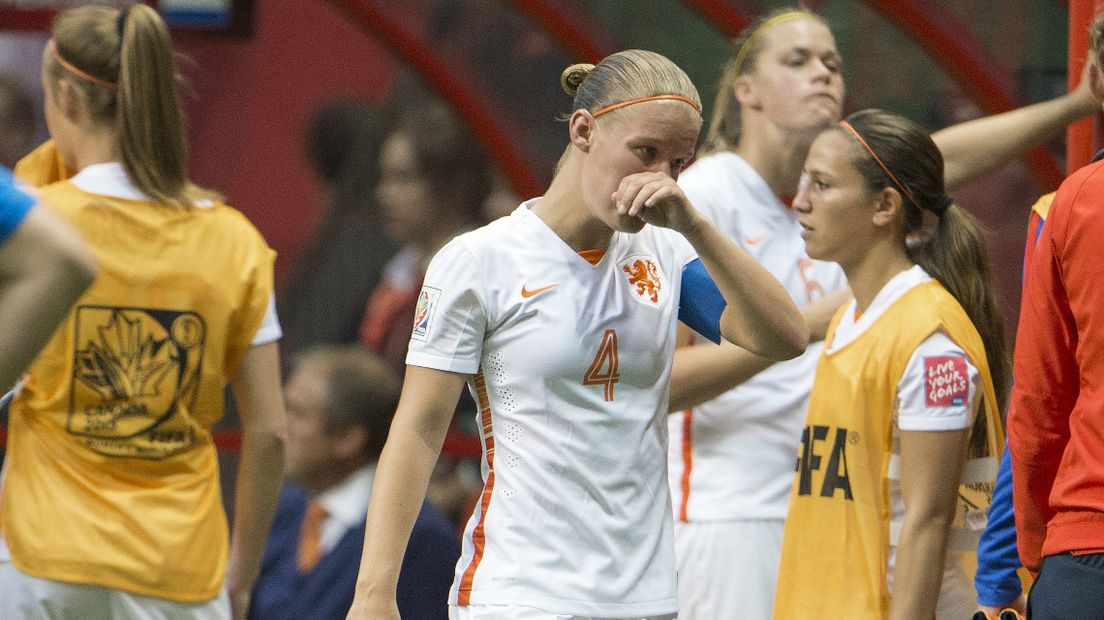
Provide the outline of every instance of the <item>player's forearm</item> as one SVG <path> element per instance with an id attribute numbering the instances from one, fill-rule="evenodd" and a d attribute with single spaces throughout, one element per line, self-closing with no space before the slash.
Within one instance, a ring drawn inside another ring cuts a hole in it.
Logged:
<path id="1" fill-rule="evenodd" d="M 896 564 L 894 570 L 892 599 L 889 620 L 914 620 L 918 618 L 934 618 L 941 585 L 946 553 L 946 542 L 951 521 L 950 516 L 934 512 L 911 517 L 907 514 L 903 525 L 896 557 Z"/>
<path id="2" fill-rule="evenodd" d="M 259 574 L 261 561 L 275 511 L 282 479 L 286 424 L 286 418 L 279 378 L 279 356 L 277 342 L 272 342 L 250 347 L 246 352 L 231 383 L 242 424 L 242 448 L 235 488 L 235 510 L 227 584 L 230 594 L 235 618 L 244 617 L 250 591 Z"/>
<path id="3" fill-rule="evenodd" d="M 798 309 L 781 283 L 752 257 L 734 244 L 703 218 L 699 218 L 701 222 L 687 238 L 693 246 L 725 299 L 727 306 L 721 317 L 721 333 L 725 339 L 754 353 L 773 360 L 791 359 L 804 351 L 808 343 L 808 329 Z"/>
<path id="4" fill-rule="evenodd" d="M 396 418 L 379 461 L 373 485 L 365 529 L 365 542 L 357 582 L 357 596 L 378 597 L 394 600 L 399 573 L 408 541 L 425 496 L 432 470 L 437 460 L 447 426 L 427 436 Z"/>
<path id="5" fill-rule="evenodd" d="M 243 431 L 241 458 L 239 462 L 235 491 L 235 508 L 228 587 L 232 591 L 249 591 L 259 575 L 260 566 L 277 503 L 282 480 L 284 445 L 282 434 L 266 429 Z"/>
<path id="6" fill-rule="evenodd" d="M 669 410 L 673 413 L 694 407 L 708 401 L 741 384 L 775 363 L 730 343 L 723 342 L 719 345 L 707 343 L 678 348 L 675 353 L 670 384 L 670 403 Z"/>
<path id="7" fill-rule="evenodd" d="M 0 288 L 0 314 L 13 329 L 0 330 L 0 349 L 5 362 L 0 369 L 0 389 L 5 390 L 11 387 L 46 343 L 79 296 L 92 282 L 97 271 L 94 258 L 84 243 L 70 227 L 40 205 L 31 210 L 14 233 L 0 248 L 0 278 L 5 283 Z"/>
<path id="8" fill-rule="evenodd" d="M 1096 108 L 1093 100 L 1076 91 L 1058 98 L 1006 112 L 964 122 L 933 133 L 932 138 L 940 149 L 945 160 L 945 184 L 949 191 L 977 177 L 997 169 L 1032 147 L 1052 137 L 1069 124 L 1093 112 Z"/>

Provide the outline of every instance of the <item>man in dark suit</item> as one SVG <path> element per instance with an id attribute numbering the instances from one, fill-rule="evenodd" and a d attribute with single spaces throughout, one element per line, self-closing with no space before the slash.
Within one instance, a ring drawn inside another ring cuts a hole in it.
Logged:
<path id="1" fill-rule="evenodd" d="M 288 441 L 286 449 L 286 483 L 282 493 L 253 597 L 249 617 L 256 620 L 297 619 L 344 619 L 352 600 L 363 543 L 365 517 L 376 463 L 384 444 L 402 384 L 390 366 L 358 346 L 315 348 L 298 357 L 285 388 L 288 417 Z M 398 606 L 402 617 L 422 620 L 447 619 L 447 596 L 460 550 L 455 525 L 427 502 L 415 524 L 398 582 Z"/>

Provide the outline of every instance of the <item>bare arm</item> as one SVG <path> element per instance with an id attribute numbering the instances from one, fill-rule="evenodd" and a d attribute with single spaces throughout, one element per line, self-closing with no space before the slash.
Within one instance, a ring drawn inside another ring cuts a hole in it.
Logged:
<path id="1" fill-rule="evenodd" d="M 723 342 L 719 345 L 704 343 L 676 348 L 670 384 L 670 412 L 678 412 L 704 403 L 743 383 L 775 363 L 728 342 Z M 809 329 L 809 342 L 823 340 L 829 323 L 836 310 L 851 297 L 850 289 L 845 288 L 831 293 L 803 307 L 801 313 Z"/>
<path id="2" fill-rule="evenodd" d="M 970 429 L 952 431 L 900 431 L 901 486 L 905 507 L 905 515 L 897 550 L 890 620 L 911 620 L 934 617 L 943 576 L 948 536 L 954 517 L 961 473 L 966 457 L 966 450 Z"/>
<path id="3" fill-rule="evenodd" d="M 50 338 L 77 298 L 92 282 L 96 273 L 95 260 L 83 241 L 65 222 L 40 205 L 30 210 L 13 234 L 0 247 L 0 317 L 9 328 L 0 330 L 0 386 L 4 389 L 11 387 Z"/>
<path id="4" fill-rule="evenodd" d="M 945 181 L 948 189 L 952 189 L 977 177 L 1001 167 L 1028 149 L 1049 139 L 1071 123 L 1100 109 L 1100 104 L 1094 98 L 1090 88 L 1090 72 L 1094 70 L 1091 62 L 1086 62 L 1078 86 L 1069 93 L 1051 100 L 1005 112 L 960 123 L 934 133 L 932 137 L 944 156 L 945 164 Z"/>
<path id="5" fill-rule="evenodd" d="M 807 330 L 800 313 L 783 286 L 752 257 L 729 240 L 695 209 L 672 177 L 664 173 L 646 172 L 630 175 L 624 178 L 613 198 L 621 213 L 637 217 L 650 224 L 672 229 L 684 235 L 693 247 L 723 296 L 727 305 L 720 319 L 720 332 L 725 339 L 754 353 L 773 360 L 791 359 L 804 351 L 808 343 Z"/>
<path id="6" fill-rule="evenodd" d="M 251 591 L 259 573 L 261 561 L 276 507 L 283 473 L 284 446 L 286 439 L 286 416 L 279 375 L 278 345 L 274 342 L 251 347 L 247 351 L 231 383 L 242 425 L 242 447 L 236 483 L 234 523 L 232 533 L 227 585 L 231 600 L 232 614 L 235 620 L 244 619 L 248 610 Z"/>
<path id="7" fill-rule="evenodd" d="M 422 504 L 432 470 L 437 459 L 464 381 L 463 375 L 408 365 L 403 390 L 387 441 L 378 464 L 366 521 L 365 540 L 353 603 L 348 615 L 349 619 L 399 619 L 396 601 L 397 581 L 410 534 Z"/>

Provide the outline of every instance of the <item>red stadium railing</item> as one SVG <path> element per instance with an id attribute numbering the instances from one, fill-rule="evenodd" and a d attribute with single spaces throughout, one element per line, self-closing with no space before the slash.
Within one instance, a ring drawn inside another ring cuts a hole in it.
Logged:
<path id="1" fill-rule="evenodd" d="M 614 36 L 610 33 L 595 19 L 586 14 L 582 7 L 573 5 L 566 10 L 547 0 L 506 0 L 541 26 L 554 37 L 575 57 L 584 62 L 595 63 L 611 53 L 621 48 Z"/>
<path id="2" fill-rule="evenodd" d="M 921 47 L 929 57 L 947 73 L 979 107 L 989 114 L 1012 110 L 1015 106 L 1015 78 L 999 61 L 991 56 L 973 34 L 946 9 L 937 3 L 917 0 L 867 0 L 867 4 L 879 12 Z M 1026 163 L 1040 185 L 1045 188 L 1055 188 L 1065 176 L 1055 157 L 1044 146 L 1033 148 L 1026 156 Z"/>
<path id="3" fill-rule="evenodd" d="M 488 156 L 493 159 L 510 181 L 513 188 L 519 196 L 537 196 L 543 192 L 543 185 L 536 174 L 525 163 L 525 159 L 512 141 L 502 129 L 498 120 L 489 110 L 487 105 L 428 47 L 410 33 L 386 11 L 365 0 L 328 0 L 331 4 L 346 12 L 360 26 L 373 34 L 416 69 L 425 81 L 449 103 L 482 143 Z"/>

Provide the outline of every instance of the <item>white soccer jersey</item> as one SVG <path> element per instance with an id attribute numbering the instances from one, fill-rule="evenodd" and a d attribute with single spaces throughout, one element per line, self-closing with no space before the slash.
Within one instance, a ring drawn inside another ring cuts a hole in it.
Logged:
<path id="1" fill-rule="evenodd" d="M 676 519 L 688 521 L 785 518 L 796 457 L 817 361 L 823 346 L 820 342 L 811 344 L 801 357 L 775 364 L 738 387 L 697 408 L 670 416 L 669 470 Z M 699 159 L 681 175 L 678 182 L 696 208 L 723 233 L 747 251 L 783 284 L 799 307 L 847 285 L 845 277 L 838 264 L 812 260 L 807 257 L 796 213 L 781 202 L 762 178 L 746 161 L 732 152 L 722 152 Z"/>
<path id="2" fill-rule="evenodd" d="M 668 385 L 683 267 L 697 257 L 687 242 L 674 232 L 647 226 L 638 234 L 615 233 L 601 261 L 593 266 L 575 252 L 530 210 L 531 200 L 506 217 L 455 239 L 438 253 L 427 270 L 407 360 L 409 364 L 471 375 L 468 383 L 479 406 L 485 487 L 480 500 L 465 529 L 462 554 L 450 598 L 451 604 L 510 604 L 534 607 L 559 614 L 606 617 L 651 616 L 677 611 L 672 525 L 666 474 Z"/>

